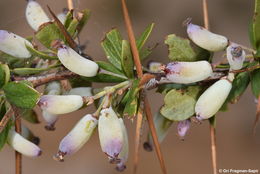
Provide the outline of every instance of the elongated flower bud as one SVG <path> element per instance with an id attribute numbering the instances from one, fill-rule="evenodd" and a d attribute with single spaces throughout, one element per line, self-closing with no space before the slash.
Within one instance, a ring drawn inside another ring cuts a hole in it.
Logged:
<path id="1" fill-rule="evenodd" d="M 118 159 L 121 161 L 117 164 L 116 170 L 119 171 L 123 171 L 127 168 L 126 167 L 125 163 L 127 162 L 129 150 L 128 138 L 127 131 L 122 118 L 119 119 L 121 126 L 121 128 L 123 132 L 123 146 L 121 151 L 118 156 Z"/>
<path id="2" fill-rule="evenodd" d="M 197 82 L 205 79 L 211 76 L 213 72 L 212 73 L 212 68 L 210 64 L 206 61 L 199 61 L 195 62 L 174 62 L 168 63 L 164 69 L 164 70 L 166 74 L 166 78 L 171 81 L 175 83 L 185 84 Z"/>
<path id="3" fill-rule="evenodd" d="M 33 0 L 29 0 L 27 4 L 26 11 L 26 18 L 28 23 L 31 27 L 33 30 L 37 31 L 42 24 L 50 21 L 49 17 L 46 14 L 42 8 L 39 3 Z"/>
<path id="4" fill-rule="evenodd" d="M 64 114 L 72 112 L 77 110 L 82 107 L 83 103 L 83 100 L 81 96 L 75 95 L 62 95 L 64 96 L 58 95 L 45 95 L 41 96 L 40 100 L 38 103 L 42 110 L 44 110 L 52 114 Z"/>
<path id="5" fill-rule="evenodd" d="M 98 124 L 98 128 L 100 143 L 102 151 L 109 157 L 110 161 L 116 163 L 121 161 L 119 159 L 118 161 L 118 156 L 122 149 L 124 140 L 124 137 L 121 124 L 116 114 L 111 107 L 110 108 L 104 109 L 101 110 L 101 114 L 99 118 Z"/>
<path id="6" fill-rule="evenodd" d="M 82 76 L 91 77 L 95 76 L 97 73 L 99 67 L 98 66 L 96 63 L 83 57 L 69 47 L 65 45 L 62 45 L 59 49 L 58 47 L 58 51 L 57 55 L 62 64 L 71 71 Z"/>
<path id="7" fill-rule="evenodd" d="M 43 109 L 42 112 L 42 116 L 46 123 L 45 128 L 46 130 L 53 131 L 55 130 L 55 123 L 56 123 L 58 119 L 58 115 L 49 113 L 47 110 Z M 61 85 L 58 81 L 55 81 L 48 83 L 46 86 L 44 93 L 50 95 L 57 95 L 61 94 Z"/>
<path id="8" fill-rule="evenodd" d="M 225 37 L 221 35 L 215 34 L 200 26 L 190 23 L 188 23 L 187 26 L 187 32 L 190 39 L 197 45 L 209 51 L 214 51 L 212 52 L 224 50 L 228 45 L 228 39 Z"/>
<path id="9" fill-rule="evenodd" d="M 195 106 L 196 117 L 198 120 L 207 119 L 211 117 L 215 114 L 216 114 L 223 104 L 228 96 L 230 91 L 232 87 L 232 83 L 229 80 L 225 79 L 220 79 L 207 89 L 199 98 Z"/>
<path id="10" fill-rule="evenodd" d="M 40 156 L 42 151 L 41 150 L 39 147 L 23 137 L 19 134 L 13 129 L 12 128 L 9 132 L 8 136 L 8 140 L 7 140 L 9 145 L 14 149 L 20 153 L 26 156 L 31 157 L 35 157 Z"/>
<path id="11" fill-rule="evenodd" d="M 92 95 L 92 88 L 90 87 L 76 87 L 78 88 L 73 88 L 69 91 L 68 91 L 67 95 L 79 95 L 83 97 L 93 96 Z"/>
<path id="12" fill-rule="evenodd" d="M 243 51 L 242 47 L 234 43 L 233 43 L 227 47 L 226 52 L 228 61 L 230 65 L 230 69 L 233 70 L 238 70 L 242 68 L 243 67 L 243 63 L 245 59 L 246 55 L 244 49 Z"/>
<path id="13" fill-rule="evenodd" d="M 31 53 L 27 50 L 25 44 L 29 46 L 33 47 L 31 43 L 27 40 L 13 33 L 9 32 L 5 30 L 0 30 L 0 50 L 3 52 L 15 57 L 22 58 L 29 58 L 31 57 Z"/>
<path id="14" fill-rule="evenodd" d="M 65 154 L 66 155 L 70 155 L 76 152 L 88 141 L 96 127 L 98 122 L 91 114 L 87 114 L 82 118 L 78 122 L 70 132 L 64 137 L 60 143 L 59 148 L 59 150 L 55 158 L 56 159 L 63 162 Z"/>
<path id="15" fill-rule="evenodd" d="M 28 140 L 36 145 L 39 145 L 40 141 L 39 137 L 36 137 L 27 127 L 22 124 L 22 131 L 21 135 Z"/>
<path id="16" fill-rule="evenodd" d="M 177 131 L 179 136 L 181 140 L 184 140 L 184 138 L 190 128 L 191 121 L 188 119 L 187 120 L 181 121 L 178 122 L 177 127 Z"/>

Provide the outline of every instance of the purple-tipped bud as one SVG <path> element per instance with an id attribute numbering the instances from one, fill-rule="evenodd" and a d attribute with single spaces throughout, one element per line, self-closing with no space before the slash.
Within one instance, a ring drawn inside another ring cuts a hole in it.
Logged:
<path id="1" fill-rule="evenodd" d="M 196 82 L 201 81 L 211 76 L 213 72 L 212 69 L 211 65 L 206 61 L 198 61 L 196 62 L 173 62 L 169 63 L 163 68 L 167 79 L 175 83 L 186 84 L 192 83 Z"/>
<path id="2" fill-rule="evenodd" d="M 124 135 L 123 139 L 124 137 L 123 145 L 122 149 L 118 156 L 118 158 L 120 161 L 117 165 L 116 163 L 117 167 L 116 165 L 116 170 L 121 172 L 125 170 L 126 168 L 126 167 L 125 163 L 127 162 L 129 150 L 128 137 L 126 128 L 122 119 L 120 118 L 121 127 L 123 131 L 123 137 Z"/>
<path id="3" fill-rule="evenodd" d="M 243 63 L 245 59 L 246 55 L 244 49 L 243 51 L 242 47 L 234 43 L 233 43 L 229 45 L 226 50 L 227 58 L 230 65 L 230 69 L 233 70 L 238 70 L 242 68 L 243 67 Z"/>
<path id="4" fill-rule="evenodd" d="M 88 114 L 82 118 L 74 127 L 62 140 L 60 143 L 59 148 L 58 154 L 54 156 L 55 159 L 59 161 L 63 161 L 65 155 L 70 155 L 75 153 L 76 152 L 88 141 L 96 127 L 98 121 L 90 114 Z"/>
<path id="5" fill-rule="evenodd" d="M 31 142 L 23 137 L 19 134 L 13 129 L 12 128 L 9 132 L 7 142 L 8 140 L 8 144 L 14 149 L 24 155 L 30 157 L 35 157 L 40 156 L 42 152 L 40 148 L 36 145 Z"/>
<path id="6" fill-rule="evenodd" d="M 111 108 L 102 109 L 100 115 L 98 123 L 98 127 L 100 143 L 102 151 L 110 158 L 110 161 L 121 162 L 119 161 L 118 160 L 118 156 L 120 152 L 121 152 L 123 147 L 124 137 L 122 127 L 119 119 L 113 109 L 110 107 Z"/>
<path id="7" fill-rule="evenodd" d="M 75 95 L 62 95 L 64 96 L 58 95 L 42 95 L 38 103 L 42 110 L 44 110 L 51 114 L 64 114 L 72 112 L 77 110 L 81 108 L 83 104 L 83 100 L 81 96 Z"/>
<path id="8" fill-rule="evenodd" d="M 228 45 L 228 40 L 226 37 L 216 34 L 215 34 L 200 26 L 193 24 L 190 21 L 187 25 L 187 33 L 190 39 L 197 45 L 207 50 L 215 52 L 216 51 L 220 51 L 225 49 Z"/>
<path id="9" fill-rule="evenodd" d="M 191 122 L 191 121 L 187 119 L 188 120 L 180 121 L 178 123 L 177 128 L 178 134 L 181 140 L 184 140 L 184 138 L 190 128 Z"/>
<path id="10" fill-rule="evenodd" d="M 26 45 L 33 47 L 31 43 L 27 40 L 15 34 L 4 30 L 0 30 L 0 51 L 1 51 L 12 56 L 19 58 L 29 58 L 31 57 L 31 53 L 27 50 Z"/>

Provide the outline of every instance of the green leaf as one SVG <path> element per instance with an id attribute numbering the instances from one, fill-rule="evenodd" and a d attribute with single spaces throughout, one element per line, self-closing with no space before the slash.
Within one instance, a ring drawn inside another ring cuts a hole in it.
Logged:
<path id="1" fill-rule="evenodd" d="M 61 32 L 60 30 L 56 24 L 52 22 L 47 22 L 49 23 L 46 23 L 39 29 L 35 35 L 36 38 L 46 47 L 50 49 L 51 47 L 52 42 L 55 40 L 60 40 L 66 42 L 66 40 L 64 36 Z"/>
<path id="2" fill-rule="evenodd" d="M 251 73 L 251 87 L 252 91 L 256 98 L 258 98 L 260 93 L 260 69 L 257 69 L 252 72 Z"/>
<path id="3" fill-rule="evenodd" d="M 176 34 L 170 34 L 172 35 L 168 35 L 164 43 L 168 45 L 169 55 L 169 59 L 173 61 L 196 61 L 196 54 L 192 48 L 190 44 L 190 41 L 187 39 L 182 38 L 175 35 Z"/>
<path id="4" fill-rule="evenodd" d="M 133 78 L 134 76 L 134 66 L 131 50 L 130 46 L 128 41 L 124 40 L 122 41 L 122 45 L 121 62 L 122 68 L 125 73 L 125 75 L 129 78 Z"/>
<path id="5" fill-rule="evenodd" d="M 143 60 L 149 56 L 152 52 L 152 49 L 148 48 L 144 48 L 140 51 L 139 52 L 141 61 L 142 60 Z"/>
<path id="6" fill-rule="evenodd" d="M 76 38 L 75 37 L 77 34 L 77 28 L 79 24 L 79 22 L 75 17 L 71 22 L 68 28 L 67 29 L 68 33 L 70 34 L 72 38 Z"/>
<path id="7" fill-rule="evenodd" d="M 79 18 L 79 23 L 77 29 L 79 34 L 83 28 L 87 23 L 91 15 L 91 11 L 88 9 L 84 9 L 81 13 L 82 15 L 80 20 Z"/>
<path id="8" fill-rule="evenodd" d="M 209 60 L 211 63 L 211 59 L 213 56 L 213 52 L 211 52 L 200 47 L 196 46 L 195 45 L 194 51 L 195 49 L 196 57 L 196 61 L 203 60 Z"/>
<path id="9" fill-rule="evenodd" d="M 112 72 L 116 74 L 124 75 L 124 73 L 119 70 L 112 64 L 108 62 L 100 61 L 96 61 L 96 62 L 99 66 L 100 68 L 110 72 Z"/>
<path id="10" fill-rule="evenodd" d="M 109 31 L 106 35 L 105 39 L 101 42 L 101 46 L 102 46 L 104 50 L 108 60 L 117 68 L 120 70 L 121 70 L 121 52 L 122 38 L 118 30 L 116 29 L 112 29 L 114 30 Z"/>
<path id="11" fill-rule="evenodd" d="M 11 127 L 11 122 L 9 121 L 4 129 L 0 134 L 0 150 L 2 149 L 7 141 L 8 134 Z M 3 103 L 0 107 L 1 107 L 0 110 L 0 122 L 6 113 L 6 109 L 4 104 Z"/>
<path id="12" fill-rule="evenodd" d="M 140 89 L 139 88 L 139 80 L 134 80 L 132 86 L 129 91 L 129 96 L 123 112 L 125 117 L 126 116 L 127 116 L 131 118 L 136 115 L 138 107 L 138 100 L 139 96 L 138 93 Z"/>
<path id="13" fill-rule="evenodd" d="M 22 118 L 27 121 L 31 123 L 36 124 L 40 123 L 40 122 L 36 113 L 33 109 L 25 109 L 21 111 Z"/>
<path id="14" fill-rule="evenodd" d="M 87 81 L 81 77 L 75 77 L 77 78 L 73 78 L 69 79 L 71 87 L 73 88 L 80 87 L 91 87 L 91 82 Z"/>
<path id="15" fill-rule="evenodd" d="M 20 108 L 27 109 L 31 109 L 35 106 L 39 99 L 40 95 L 40 93 L 26 83 L 24 82 L 10 82 L 6 84 L 3 89 L 5 93 L 5 95 L 8 101 L 13 104 Z"/>
<path id="16" fill-rule="evenodd" d="M 116 111 L 121 115 L 123 115 L 123 112 L 127 102 L 129 100 L 130 94 L 130 90 L 129 90 L 126 92 L 125 93 L 118 105 L 116 107 Z"/>
<path id="17" fill-rule="evenodd" d="M 255 0 L 255 4 L 254 15 L 252 20 L 252 24 L 250 25 L 251 29 L 250 28 L 251 32 L 251 39 L 253 43 L 253 47 L 257 49 L 257 50 L 260 49 L 260 0 Z"/>
<path id="18" fill-rule="evenodd" d="M 195 112 L 194 109 L 196 101 L 196 100 L 201 89 L 199 86 L 190 86 L 184 91 L 177 90 L 173 89 L 167 93 L 164 99 L 164 106 L 161 108 L 160 113 L 165 117 L 170 120 L 175 121 L 181 121 L 185 120 L 194 115 Z"/>
<path id="19" fill-rule="evenodd" d="M 62 64 L 56 64 L 52 65 L 46 68 L 16 68 L 11 71 L 14 73 L 20 75 L 29 75 L 43 73 L 41 72 L 47 71 L 51 69 L 61 65 Z"/>
<path id="20" fill-rule="evenodd" d="M 10 79 L 10 71 L 8 65 L 4 64 L 0 64 L 0 88 L 2 88 L 7 82 L 8 84 L 8 82 Z"/>
<path id="21" fill-rule="evenodd" d="M 138 50 L 141 51 L 142 48 L 149 37 L 154 27 L 154 23 L 151 23 L 153 24 L 148 25 L 145 30 L 137 40 L 136 42 Z"/>
<path id="22" fill-rule="evenodd" d="M 246 89 L 250 81 L 250 77 L 248 72 L 242 72 L 237 75 L 232 83 L 232 88 L 227 99 L 227 101 L 232 103 L 236 103 L 240 97 L 244 92 Z"/>
<path id="23" fill-rule="evenodd" d="M 100 73 L 95 76 L 93 77 L 81 77 L 85 80 L 90 82 L 94 82 L 109 83 L 115 83 L 122 82 L 128 79 L 122 77 L 103 73 Z"/>
<path id="24" fill-rule="evenodd" d="M 70 24 L 73 19 L 73 11 L 71 10 L 69 11 L 68 12 L 66 16 L 65 22 L 64 23 L 64 27 L 67 29 L 68 28 Z"/>
<path id="25" fill-rule="evenodd" d="M 165 84 L 159 85 L 156 92 L 158 92 L 164 95 L 166 95 L 168 92 L 169 91 L 173 89 L 179 90 L 180 89 L 186 88 L 188 86 L 184 84 L 180 84 L 172 83 L 170 84 Z"/>
<path id="26" fill-rule="evenodd" d="M 51 56 L 43 52 L 37 50 L 27 45 L 26 46 L 27 50 L 34 56 L 39 57 L 43 59 L 56 60 L 59 58 L 56 56 Z"/>
<path id="27" fill-rule="evenodd" d="M 162 115 L 161 114 L 160 112 L 157 112 L 154 117 L 154 126 L 155 124 L 156 132 L 158 137 L 158 141 L 161 143 L 163 141 L 167 134 L 169 129 L 171 126 L 173 122 L 169 120 Z M 152 140 L 151 134 L 149 132 L 149 140 Z"/>
<path id="28" fill-rule="evenodd" d="M 30 67 L 33 62 L 33 60 L 34 58 L 23 59 L 17 58 L 7 54 L 0 51 L 0 62 L 1 62 L 8 65 L 10 69 L 14 68 L 23 67 Z"/>

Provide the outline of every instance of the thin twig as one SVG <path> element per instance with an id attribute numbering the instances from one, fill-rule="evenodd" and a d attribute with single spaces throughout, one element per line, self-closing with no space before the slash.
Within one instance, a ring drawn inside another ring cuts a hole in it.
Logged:
<path id="1" fill-rule="evenodd" d="M 67 5 L 69 10 L 75 9 L 74 8 L 73 0 L 67 0 Z"/>
<path id="2" fill-rule="evenodd" d="M 210 124 L 210 130 L 211 144 L 211 148 L 212 162 L 213 170 L 213 174 L 217 174 L 217 158 L 216 153 L 217 155 L 216 148 L 216 130 L 214 126 Z M 207 0 L 202 0 L 203 6 L 203 11 L 204 27 L 207 29 L 209 29 L 209 24 L 208 9 L 208 5 Z"/>
<path id="3" fill-rule="evenodd" d="M 131 22 L 126 4 L 125 0 L 121 0 L 124 17 L 125 22 L 129 39 L 132 53 L 133 55 L 134 63 L 136 67 L 137 74 L 139 78 L 142 78 L 143 74 L 142 67 L 140 60 L 139 53 L 137 48 L 133 30 L 132 27 Z M 153 121 L 151 110 L 147 97 L 145 95 L 144 99 L 144 103 L 145 111 L 149 126 L 152 133 L 152 137 L 154 142 L 157 155 L 158 159 L 159 159 L 162 170 L 164 174 L 166 174 L 167 173 L 162 153 L 160 149 L 160 144 L 159 144 L 157 136 L 155 127 Z M 139 140 L 141 130 L 139 133 L 137 133 L 136 141 Z M 137 125 L 140 125 L 140 120 L 142 119 L 138 119 Z"/>
<path id="4" fill-rule="evenodd" d="M 13 114 L 13 110 L 11 109 L 9 109 L 6 113 L 2 119 L 0 123 L 0 133 L 3 131 L 6 126 L 8 122 L 11 118 Z"/>
<path id="5" fill-rule="evenodd" d="M 76 42 L 74 40 L 68 32 L 65 27 L 54 13 L 47 4 L 47 7 L 50 13 L 54 19 L 58 26 L 58 27 L 64 36 L 70 47 L 74 50 L 79 53 L 79 49 Z"/>
<path id="6" fill-rule="evenodd" d="M 217 174 L 218 173 L 217 170 L 217 157 L 216 142 L 216 130 L 214 126 L 215 125 L 210 124 L 210 129 L 211 145 L 212 160 L 213 170 L 213 174 Z"/>
<path id="7" fill-rule="evenodd" d="M 208 9 L 207 0 L 203 0 L 203 12 L 204 26 L 206 29 L 209 29 L 209 24 L 208 13 Z"/>
<path id="8" fill-rule="evenodd" d="M 136 132 L 135 137 L 135 141 L 134 158 L 134 166 L 133 173 L 136 174 L 137 170 L 137 166 L 139 161 L 139 154 L 141 141 L 141 137 L 143 118 L 143 106 L 144 108 L 143 104 L 140 104 L 140 105 L 137 115 Z"/>
<path id="9" fill-rule="evenodd" d="M 245 72 L 248 71 L 252 71 L 256 69 L 259 69 L 260 67 L 260 65 L 258 64 L 247 68 L 245 68 L 243 69 L 230 71 L 230 72 L 235 73 Z"/>
<path id="10" fill-rule="evenodd" d="M 149 124 L 151 133 L 155 147 L 157 155 L 157 156 L 159 159 L 162 170 L 164 174 L 166 174 L 167 173 L 166 168 L 160 147 L 160 146 L 156 132 L 155 126 L 153 120 L 153 118 L 149 102 L 147 96 L 145 96 L 144 102 L 146 117 Z"/>
<path id="11" fill-rule="evenodd" d="M 13 79 L 15 81 L 20 81 L 24 80 L 28 81 L 32 83 L 34 87 L 37 87 L 44 84 L 48 83 L 52 81 L 60 80 L 72 78 L 78 77 L 80 76 L 70 71 L 66 70 L 64 71 L 63 71 L 47 74 L 35 76 L 27 77 L 14 76 Z"/>
<path id="12" fill-rule="evenodd" d="M 20 134 L 21 134 L 21 118 L 19 114 L 20 111 L 19 111 L 17 107 L 13 106 L 12 107 L 14 112 L 15 120 L 15 131 Z M 22 174 L 22 154 L 16 151 L 15 152 L 15 158 L 16 174 Z"/>
<path id="13" fill-rule="evenodd" d="M 136 66 L 136 68 L 137 74 L 139 78 L 142 77 L 143 73 L 142 69 L 142 65 L 141 65 L 139 53 L 137 48 L 134 33 L 132 27 L 132 26 L 128 11 L 125 1 L 126 0 L 122 0 L 122 6 L 124 17 L 125 22 L 129 39 L 132 53 L 133 55 L 134 62 Z"/>

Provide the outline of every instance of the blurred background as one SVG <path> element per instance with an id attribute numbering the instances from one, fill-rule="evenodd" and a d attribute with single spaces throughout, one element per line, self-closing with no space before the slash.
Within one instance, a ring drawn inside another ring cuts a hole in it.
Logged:
<path id="1" fill-rule="evenodd" d="M 35 134 L 41 138 L 40 147 L 44 150 L 41 157 L 34 159 L 23 157 L 23 173 L 26 174 L 87 174 L 108 174 L 117 173 L 114 169 L 114 165 L 109 164 L 105 155 L 101 150 L 98 139 L 97 132 L 79 152 L 72 156 L 68 156 L 63 163 L 57 162 L 52 159 L 53 154 L 57 153 L 59 142 L 70 130 L 74 125 L 84 114 L 93 112 L 95 108 L 90 108 L 76 112 L 72 114 L 62 115 L 56 126 L 56 131 L 52 132 L 44 130 L 44 123 L 37 125 L 32 125 L 24 122 Z M 255 108 L 254 98 L 248 89 L 236 105 L 229 105 L 229 111 L 224 113 L 220 112 L 217 116 L 217 143 L 218 169 L 260 169 L 260 126 L 258 127 L 256 136 L 252 136 L 252 127 L 255 117 Z M 151 46 L 159 42 L 159 45 L 150 56 L 149 60 L 157 60 L 165 63 L 169 61 L 167 58 L 167 48 L 164 44 L 164 38 L 169 34 L 175 33 L 180 36 L 186 37 L 185 29 L 181 23 L 188 17 L 192 17 L 195 24 L 203 25 L 202 8 L 202 0 L 132 0 L 127 2 L 130 14 L 136 35 L 140 34 L 149 23 L 155 22 L 155 27 L 148 44 Z M 176 124 L 172 126 L 167 137 L 161 145 L 165 160 L 167 169 L 169 174 L 189 174 L 194 173 L 207 174 L 212 173 L 209 128 L 208 122 L 204 121 L 202 125 L 195 125 L 193 124 L 188 135 L 184 141 L 180 141 L 176 134 Z M 75 7 L 79 9 L 88 8 L 92 11 L 91 19 L 80 36 L 81 42 L 87 44 L 86 52 L 92 56 L 95 60 L 104 60 L 105 56 L 101 48 L 100 43 L 105 33 L 114 27 L 118 27 L 126 39 L 125 27 L 122 15 L 121 5 L 119 0 L 97 0 L 93 1 L 87 0 L 75 0 Z M 212 31 L 226 36 L 231 40 L 244 45 L 249 46 L 248 31 L 248 25 L 253 13 L 254 4 L 254 0 L 221 0 L 213 1 L 209 0 L 209 13 L 210 27 Z M 33 31 L 26 22 L 25 17 L 25 13 L 26 1 L 8 0 L 0 0 L 0 29 L 8 30 L 22 36 L 32 35 Z M 161 173 L 160 167 L 155 152 L 147 152 L 141 149 L 138 173 L 142 174 L 146 173 L 155 174 Z M 6 145 L 0 153 L 0 174 L 13 174 L 15 170 L 14 161 L 14 151 Z M 127 170 L 123 173 L 130 174 L 133 170 L 133 151 L 135 122 L 126 120 L 127 127 L 129 131 L 130 155 L 127 165 Z M 66 0 L 37 0 L 45 9 L 48 4 L 56 13 L 60 13 L 66 5 Z M 153 112 L 156 112 L 162 104 L 163 96 L 150 90 L 149 95 Z M 146 140 L 146 134 L 144 132 L 142 140 Z M 220 56 L 216 56 L 215 60 L 220 59 Z M 145 132 L 147 131 L 147 126 L 145 126 Z"/>

